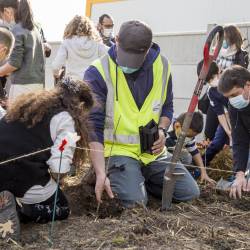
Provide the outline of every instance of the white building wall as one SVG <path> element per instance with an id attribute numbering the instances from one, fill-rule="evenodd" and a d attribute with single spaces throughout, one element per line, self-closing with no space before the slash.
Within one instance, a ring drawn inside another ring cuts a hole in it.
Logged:
<path id="1" fill-rule="evenodd" d="M 126 0 L 121 2 L 108 3 L 104 4 L 98 4 L 93 6 L 93 18 L 96 20 L 102 13 L 110 13 L 115 18 L 116 28 L 121 23 L 126 20 L 138 18 L 149 23 L 155 33 L 154 37 L 154 41 L 160 45 L 162 52 L 170 61 L 172 65 L 172 70 L 174 94 L 174 103 L 175 113 L 178 114 L 186 110 L 197 80 L 196 67 L 197 63 L 202 59 L 202 54 L 203 47 L 206 37 L 206 32 L 208 23 L 221 23 L 234 22 L 237 24 L 242 21 L 250 20 L 250 14 L 247 20 L 247 13 L 250 9 L 250 1 L 244 0 L 232 1 L 220 0 L 216 1 L 212 0 L 195 0 L 183 1 L 156 0 L 152 1 L 146 0 Z M 47 68 L 46 85 L 51 88 L 53 82 L 51 72 L 51 64 L 59 44 L 58 42 L 53 45 L 53 52 L 52 56 L 47 62 Z M 249 39 L 247 30 L 250 30 L 250 23 L 246 24 L 240 25 L 243 36 Z M 196 30 L 191 33 L 190 30 Z M 185 33 L 180 31 L 186 30 Z M 172 33 L 166 32 L 170 30 Z M 151 13 L 152 8 L 154 13 Z M 226 5 L 228 7 L 223 9 Z M 241 6 L 245 3 L 244 7 Z"/>
<path id="2" fill-rule="evenodd" d="M 192 33 L 161 34 L 159 34 L 154 36 L 154 41 L 160 45 L 162 52 L 169 60 L 171 62 L 173 82 L 174 96 L 174 106 L 176 115 L 184 111 L 187 107 L 193 91 L 197 80 L 196 67 L 197 63 L 202 59 L 203 50 L 203 46 L 206 39 L 206 32 L 194 32 Z M 46 68 L 46 84 L 47 88 L 53 88 L 53 79 L 52 75 L 51 64 L 56 54 L 58 48 L 60 44 L 59 42 L 54 42 L 56 43 L 52 43 L 52 53 L 51 58 L 47 59 Z M 239 25 L 243 35 L 245 37 L 250 41 L 250 23 L 247 24 Z"/>
<path id="3" fill-rule="evenodd" d="M 171 67 L 173 83 L 174 103 L 175 113 L 178 114 L 182 112 L 187 108 L 188 102 L 191 96 L 196 82 L 197 82 L 196 67 L 197 62 L 201 59 L 202 51 L 206 36 L 205 33 L 199 32 L 201 33 L 185 33 L 162 35 L 156 35 L 153 40 L 158 43 L 160 46 L 163 54 L 167 56 L 167 57 L 171 63 Z"/>
<path id="4" fill-rule="evenodd" d="M 197 80 L 196 67 L 197 63 L 202 59 L 202 51 L 206 36 L 208 24 L 218 24 L 235 23 L 237 24 L 250 21 L 249 8 L 250 10 L 250 1 L 244 0 L 239 0 L 235 1 L 229 0 L 177 0 L 173 1 L 167 0 L 124 0 L 116 2 L 94 5 L 92 9 L 92 19 L 97 22 L 99 16 L 105 13 L 112 15 L 115 21 L 116 31 L 117 32 L 121 24 L 125 21 L 133 19 L 138 19 L 148 23 L 154 33 L 154 41 L 160 45 L 162 53 L 166 55 L 172 64 L 173 85 L 175 101 L 175 111 L 177 114 L 183 111 L 187 106 Z M 244 37 L 248 35 L 244 26 L 247 26 L 247 23 L 241 27 Z"/>
<path id="5" fill-rule="evenodd" d="M 127 20 L 134 19 L 138 19 L 144 21 L 149 24 L 155 33 L 166 32 L 174 32 L 197 31 L 206 30 L 207 24 L 218 23 L 240 23 L 250 21 L 250 17 L 249 13 L 250 7 L 250 1 L 246 0 L 173 0 L 127 0 L 121 1 L 93 5 L 91 18 L 95 21 L 97 21 L 99 16 L 105 13 L 110 14 L 114 17 L 117 30 L 121 23 Z"/>

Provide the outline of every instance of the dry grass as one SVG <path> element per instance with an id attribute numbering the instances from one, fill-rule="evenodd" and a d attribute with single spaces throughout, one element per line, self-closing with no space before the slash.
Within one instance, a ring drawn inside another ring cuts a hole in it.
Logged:
<path id="1" fill-rule="evenodd" d="M 235 201 L 229 200 L 228 196 L 224 194 L 217 194 L 214 190 L 202 188 L 201 199 L 187 203 L 174 204 L 172 210 L 167 212 L 161 212 L 159 209 L 161 204 L 159 200 L 151 198 L 147 209 L 140 207 L 129 210 L 124 210 L 116 199 L 112 202 L 107 200 L 102 204 L 98 214 L 96 214 L 97 205 L 95 199 L 93 187 L 81 183 L 79 176 L 74 178 L 69 178 L 64 188 L 72 206 L 72 214 L 68 220 L 55 223 L 54 244 L 54 249 L 155 249 L 174 249 L 178 250 L 187 249 L 214 249 L 219 250 L 242 249 L 250 249 L 250 197 L 245 197 L 241 200 Z M 48 249 L 48 234 L 50 224 L 42 225 L 28 224 L 22 226 L 22 241 L 19 245 L 0 243 L 0 249 Z M 226 165 L 225 160 L 221 160 L 221 165 Z M 81 173 L 87 169 L 83 169 Z"/>

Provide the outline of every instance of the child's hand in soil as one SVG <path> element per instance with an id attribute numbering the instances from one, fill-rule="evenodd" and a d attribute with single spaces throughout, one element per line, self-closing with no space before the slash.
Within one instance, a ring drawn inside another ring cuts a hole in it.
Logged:
<path id="1" fill-rule="evenodd" d="M 208 173 L 201 173 L 201 178 L 200 176 L 201 182 L 201 183 L 205 182 L 206 183 L 207 182 L 212 185 L 215 186 L 216 185 L 216 181 L 210 178 L 207 174 Z"/>

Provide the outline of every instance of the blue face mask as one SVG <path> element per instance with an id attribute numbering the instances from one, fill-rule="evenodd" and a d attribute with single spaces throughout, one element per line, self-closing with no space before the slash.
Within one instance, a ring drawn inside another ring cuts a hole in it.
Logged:
<path id="1" fill-rule="evenodd" d="M 229 46 L 227 42 L 225 41 L 227 40 L 224 40 L 222 46 L 224 49 L 227 49 Z"/>
<path id="2" fill-rule="evenodd" d="M 232 106 L 237 109 L 242 109 L 248 106 L 249 104 L 249 97 L 247 101 L 243 96 L 244 95 L 238 95 L 238 96 L 230 98 L 229 101 Z"/>
<path id="3" fill-rule="evenodd" d="M 139 70 L 139 68 L 132 68 L 121 66 L 119 66 L 123 72 L 123 73 L 127 74 L 131 74 Z"/>

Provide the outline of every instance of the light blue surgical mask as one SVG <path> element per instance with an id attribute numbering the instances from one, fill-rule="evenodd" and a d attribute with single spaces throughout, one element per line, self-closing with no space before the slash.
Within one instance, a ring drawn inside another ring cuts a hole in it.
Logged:
<path id="1" fill-rule="evenodd" d="M 224 49 L 227 49 L 229 46 L 226 40 L 224 40 L 222 46 Z"/>
<path id="2" fill-rule="evenodd" d="M 232 106 L 237 109 L 242 109 L 248 106 L 249 104 L 249 97 L 248 100 L 245 99 L 242 94 L 240 95 L 239 95 L 235 97 L 230 98 L 229 101 Z"/>
<path id="3" fill-rule="evenodd" d="M 131 74 L 139 70 L 139 68 L 132 68 L 121 66 L 119 66 L 123 72 L 123 73 L 127 74 Z"/>

